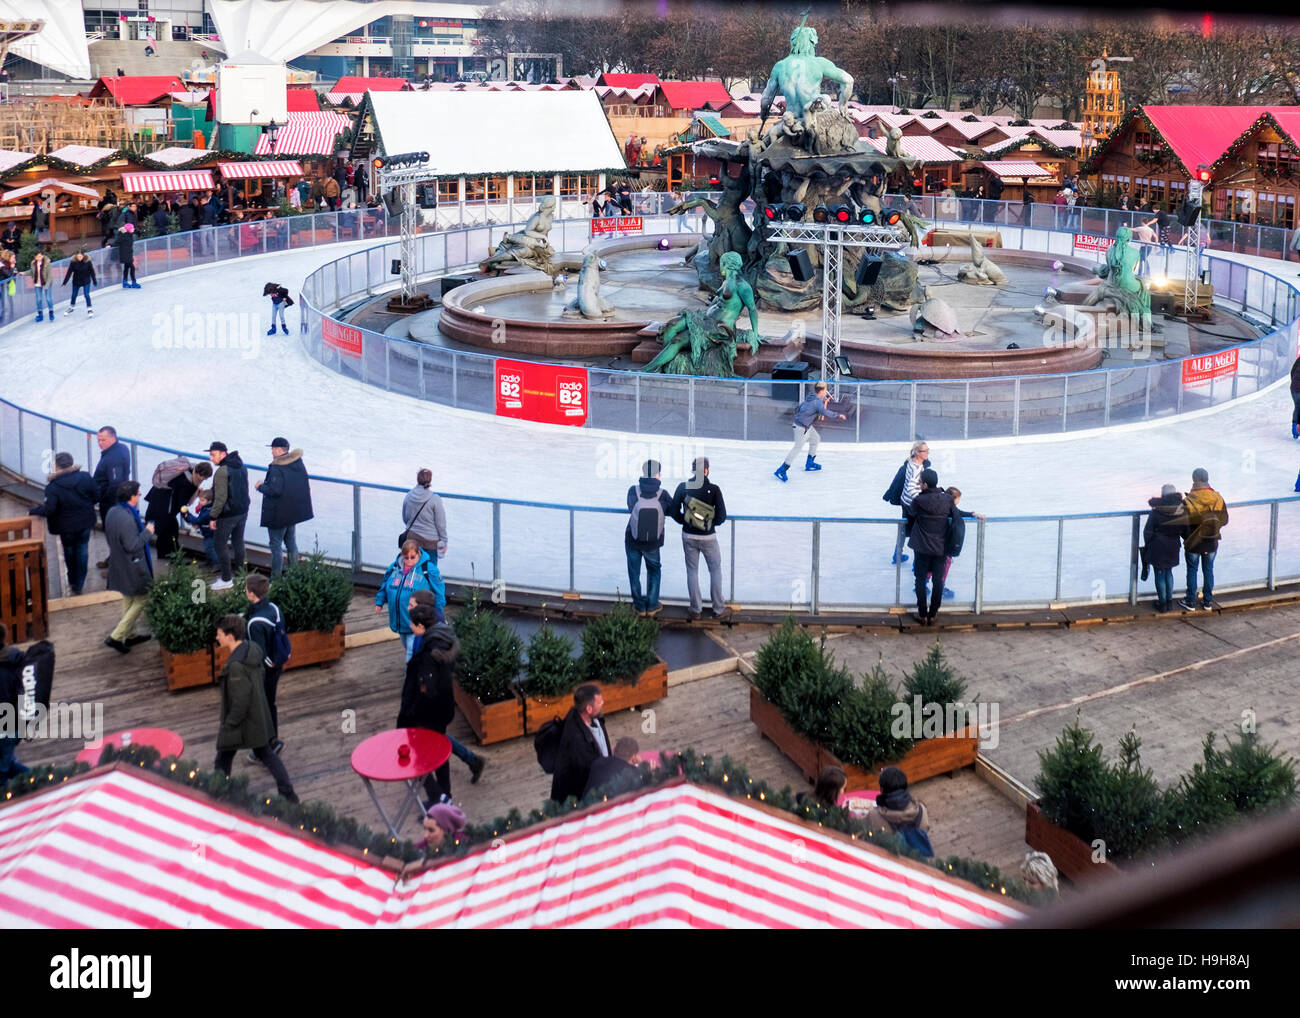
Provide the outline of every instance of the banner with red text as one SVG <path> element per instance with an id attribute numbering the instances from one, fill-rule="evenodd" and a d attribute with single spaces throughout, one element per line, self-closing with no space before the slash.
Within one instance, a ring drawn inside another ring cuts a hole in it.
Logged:
<path id="1" fill-rule="evenodd" d="M 1101 253 L 1107 251 L 1114 243 L 1114 238 L 1102 237 L 1080 234 L 1074 234 L 1074 249 L 1079 250 L 1085 250 Z"/>
<path id="2" fill-rule="evenodd" d="M 591 236 L 607 234 L 611 235 L 622 234 L 641 234 L 643 229 L 643 219 L 639 216 L 622 216 L 618 217 L 596 218 L 591 219 Z"/>
<path id="3" fill-rule="evenodd" d="M 501 359 L 496 359 L 496 415 L 544 423 L 582 426 L 586 423 L 588 402 L 588 373 L 586 369 L 559 365 Z"/>
<path id="4" fill-rule="evenodd" d="M 362 355 L 362 335 L 360 330 L 339 323 L 327 317 L 322 317 L 322 336 L 324 344 L 339 351 L 343 355 L 359 359 Z"/>
<path id="5" fill-rule="evenodd" d="M 1238 350 L 1234 348 L 1222 352 L 1196 357 L 1187 358 L 1182 363 L 1182 382 L 1184 386 L 1194 386 L 1204 384 L 1220 377 L 1230 377 L 1236 374 L 1238 363 Z"/>

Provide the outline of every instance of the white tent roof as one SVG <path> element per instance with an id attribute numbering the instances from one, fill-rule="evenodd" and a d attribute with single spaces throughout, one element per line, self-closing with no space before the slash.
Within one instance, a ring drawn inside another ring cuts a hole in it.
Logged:
<path id="1" fill-rule="evenodd" d="M 380 149 L 385 155 L 427 150 L 433 170 L 440 175 L 475 175 L 499 173 L 591 172 L 624 167 L 623 157 L 595 92 L 574 90 L 549 92 L 368 92 Z"/>
<path id="2" fill-rule="evenodd" d="M 81 0 L 0 0 L 0 20 L 11 21 L 43 20 L 46 24 L 39 33 L 15 42 L 9 52 L 78 80 L 92 78 Z"/>
<path id="3" fill-rule="evenodd" d="M 224 48 L 234 54 L 250 48 L 275 61 L 288 62 L 382 17 L 394 15 L 413 15 L 424 18 L 479 18 L 482 8 L 478 5 L 384 0 L 373 3 L 361 3 L 343 0 L 209 0 L 207 5 Z M 38 6 L 44 1 L 34 0 Z"/>

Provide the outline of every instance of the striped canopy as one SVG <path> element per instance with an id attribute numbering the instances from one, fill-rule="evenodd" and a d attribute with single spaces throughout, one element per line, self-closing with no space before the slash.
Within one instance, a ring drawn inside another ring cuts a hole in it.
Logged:
<path id="1" fill-rule="evenodd" d="M 255 149 L 255 154 L 284 156 L 301 155 L 333 155 L 335 136 L 350 126 L 351 118 L 344 114 L 329 112 L 290 112 L 287 116 L 287 123 L 278 130 L 274 152 L 272 152 L 268 135 L 264 133 L 258 140 Z"/>
<path id="2" fill-rule="evenodd" d="M 223 180 L 275 178 L 303 175 L 303 169 L 298 161 L 286 160 L 284 161 L 269 161 L 223 162 L 216 164 Z"/>
<path id="3" fill-rule="evenodd" d="M 629 799 L 511 835 L 399 882 L 394 873 L 351 852 L 336 851 L 281 824 L 226 809 L 206 797 L 121 764 L 0 807 L 0 927 L 117 928 L 748 927 L 976 928 L 1010 924 L 1024 915 L 1007 901 L 947 878 L 929 867 L 903 860 L 752 802 L 683 782 L 647 790 Z"/>
<path id="4" fill-rule="evenodd" d="M 1031 161 L 1012 161 L 983 161 L 980 165 L 997 176 L 1004 178 L 1044 179 L 1053 180 L 1052 174 L 1046 169 Z"/>
<path id="5" fill-rule="evenodd" d="M 36 183 L 30 184 L 7 192 L 0 198 L 2 202 L 18 201 L 34 197 L 44 192 L 47 188 L 52 189 L 60 193 L 76 195 L 87 198 L 99 199 L 99 193 L 92 188 L 82 185 L 52 178 L 48 178 Z"/>
<path id="6" fill-rule="evenodd" d="M 180 192 L 213 189 L 215 185 L 210 168 L 198 170 L 125 173 L 122 177 L 123 190 L 132 193 L 165 192 L 176 191 Z"/>

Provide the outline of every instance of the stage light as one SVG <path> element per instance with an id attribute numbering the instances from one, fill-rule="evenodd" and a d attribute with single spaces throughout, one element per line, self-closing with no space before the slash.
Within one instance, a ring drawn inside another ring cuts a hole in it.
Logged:
<path id="1" fill-rule="evenodd" d="M 859 222 L 865 225 L 873 225 L 876 220 L 876 214 L 871 208 L 861 208 L 858 215 Z"/>
<path id="2" fill-rule="evenodd" d="M 881 218 L 881 222 L 887 226 L 897 226 L 901 219 L 900 213 L 896 210 L 891 210 L 882 211 Z"/>
<path id="3" fill-rule="evenodd" d="M 1059 260 L 1055 260 L 1051 266 L 1054 271 L 1060 271 L 1063 267 L 1063 263 Z"/>
<path id="4" fill-rule="evenodd" d="M 842 376 L 852 378 L 853 374 L 850 363 L 846 355 L 836 355 L 834 361 L 838 373 Z"/>
<path id="5" fill-rule="evenodd" d="M 659 250 L 666 251 L 670 249 L 671 244 L 668 237 L 660 237 L 657 243 Z"/>
<path id="6" fill-rule="evenodd" d="M 1201 164 L 1198 168 L 1198 178 L 1201 183 L 1209 183 L 1211 179 L 1211 172 L 1209 166 L 1206 164 Z"/>
<path id="7" fill-rule="evenodd" d="M 782 205 L 779 203 L 766 205 L 763 208 L 763 215 L 766 220 L 771 221 L 778 221 L 781 217 Z"/>
<path id="8" fill-rule="evenodd" d="M 381 157 L 375 157 L 372 161 L 372 167 L 377 170 L 383 168 L 384 164 L 384 159 Z"/>
<path id="9" fill-rule="evenodd" d="M 814 222 L 820 223 L 824 223 L 828 222 L 830 214 L 827 205 L 820 204 L 814 208 L 813 216 Z"/>
<path id="10" fill-rule="evenodd" d="M 849 206 L 845 204 L 837 205 L 831 212 L 836 222 L 844 224 L 850 222 L 851 216 L 851 210 Z"/>
<path id="11" fill-rule="evenodd" d="M 806 215 L 806 204 L 798 203 L 785 204 L 782 210 L 783 217 L 786 221 L 795 222 L 802 221 Z"/>

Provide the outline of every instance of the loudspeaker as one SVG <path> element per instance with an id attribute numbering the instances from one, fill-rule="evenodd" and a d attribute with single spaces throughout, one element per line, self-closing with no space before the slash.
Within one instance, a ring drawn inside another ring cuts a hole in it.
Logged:
<path id="1" fill-rule="evenodd" d="M 1181 204 L 1177 214 L 1177 219 L 1181 226 L 1188 227 L 1196 223 L 1201 213 L 1201 203 L 1184 199 Z"/>
<path id="2" fill-rule="evenodd" d="M 475 277 L 468 275 L 455 275 L 442 277 L 440 281 L 440 290 L 441 296 L 445 297 L 447 293 L 456 288 L 473 281 Z"/>
<path id="3" fill-rule="evenodd" d="M 814 278 L 814 270 L 809 256 L 806 250 L 801 249 L 786 253 L 790 271 L 798 282 L 808 282 Z"/>
<path id="4" fill-rule="evenodd" d="M 437 186 L 432 184 L 426 184 L 420 186 L 417 190 L 417 203 L 420 208 L 425 209 L 437 209 Z"/>
<path id="5" fill-rule="evenodd" d="M 397 216 L 401 214 L 403 206 L 400 188 L 393 188 L 384 194 L 383 199 L 387 211 L 390 216 Z"/>
<path id="6" fill-rule="evenodd" d="M 861 259 L 857 267 L 855 279 L 859 288 L 874 285 L 877 280 L 883 265 L 883 259 L 876 257 L 864 255 Z"/>
<path id="7" fill-rule="evenodd" d="M 401 275 L 401 258 L 396 258 L 391 260 L 390 269 L 390 275 Z"/>

